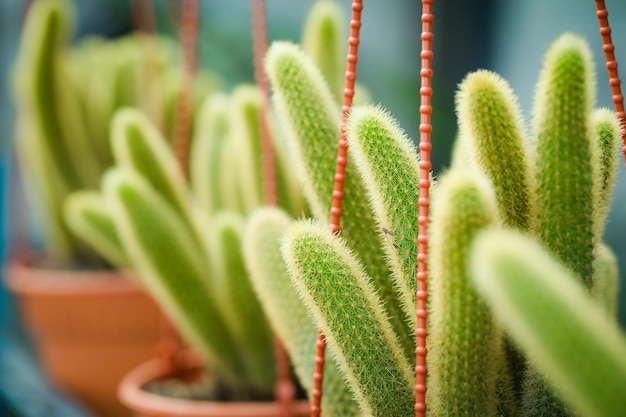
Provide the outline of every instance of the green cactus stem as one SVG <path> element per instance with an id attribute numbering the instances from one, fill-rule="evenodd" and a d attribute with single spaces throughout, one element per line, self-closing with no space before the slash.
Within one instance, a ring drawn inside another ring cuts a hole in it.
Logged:
<path id="1" fill-rule="evenodd" d="M 71 194 L 66 200 L 64 210 L 65 221 L 72 232 L 92 247 L 111 264 L 119 268 L 128 268 L 129 262 L 120 241 L 119 237 L 105 201 L 99 193 L 94 191 L 82 191 Z"/>
<path id="2" fill-rule="evenodd" d="M 114 155 L 118 166 L 134 170 L 139 173 L 181 214 L 186 212 L 190 192 L 183 174 L 171 150 L 160 133 L 141 111 L 132 109 L 123 109 L 116 114 L 112 122 L 112 136 L 111 140 Z"/>
<path id="3" fill-rule="evenodd" d="M 591 289 L 591 298 L 608 313 L 613 318 L 617 317 L 618 307 L 619 281 L 619 276 L 618 261 L 617 257 L 610 247 L 605 244 L 600 244 L 595 252 L 593 281 Z"/>
<path id="4" fill-rule="evenodd" d="M 472 287 L 469 274 L 469 258 L 470 246 L 476 234 L 486 227 L 495 225 L 497 221 L 497 212 L 495 196 L 486 179 L 474 171 L 451 170 L 441 179 L 433 204 L 433 213 L 431 231 L 431 283 L 429 353 L 428 360 L 429 378 L 428 403 L 430 416 L 496 416 L 498 401 L 496 389 L 496 380 L 504 359 L 502 332 L 490 314 L 487 306 Z"/>
<path id="5" fill-rule="evenodd" d="M 274 103 L 280 121 L 283 125 L 303 190 L 314 216 L 325 221 L 329 216 L 334 183 L 335 165 L 340 127 L 341 113 L 320 73 L 310 58 L 295 45 L 285 42 L 275 42 L 268 51 L 266 58 L 266 68 L 274 93 Z M 368 273 L 375 281 L 388 315 L 392 320 L 407 354 L 412 355 L 415 343 L 414 332 L 409 324 L 415 319 L 404 313 L 386 265 L 384 252 L 378 240 L 380 231 L 368 202 L 367 193 L 360 174 L 352 164 L 347 163 L 341 226 L 342 235 L 361 259 Z"/>
<path id="6" fill-rule="evenodd" d="M 343 239 L 334 235 L 323 226 L 307 222 L 299 222 L 291 226 L 286 233 L 283 249 L 283 256 L 293 285 L 315 321 L 324 334 L 330 351 L 351 387 L 364 416 L 409 416 L 413 411 L 413 367 L 385 311 L 384 302 L 372 280 L 352 253 Z"/>
<path id="7" fill-rule="evenodd" d="M 537 188 L 537 234 L 542 242 L 576 273 L 587 286 L 591 284 L 594 243 L 594 165 L 597 149 L 590 123 L 590 118 L 595 92 L 593 64 L 589 48 L 585 41 L 567 32 L 558 38 L 548 50 L 536 89 L 533 126 L 536 146 L 535 157 Z"/>
<path id="8" fill-rule="evenodd" d="M 207 364 L 220 364 L 213 372 L 223 374 L 216 377 L 233 383 L 240 380 L 245 373 L 237 351 L 233 348 L 236 344 L 219 309 L 214 289 L 210 285 L 210 267 L 202 249 L 197 246 L 182 217 L 166 198 L 151 187 L 149 183 L 137 174 L 129 170 L 116 169 L 107 173 L 103 184 L 105 198 L 110 208 L 122 242 L 128 256 L 146 288 L 175 323 L 183 336 L 199 349 Z"/>
<path id="9" fill-rule="evenodd" d="M 418 231 L 415 220 L 419 217 L 419 207 L 418 202 L 420 174 L 418 154 L 414 146 L 390 115 L 381 109 L 373 107 L 353 107 L 348 123 L 348 139 L 350 152 L 367 188 L 387 260 L 393 273 L 395 283 L 405 314 L 413 319 L 410 326 L 415 326 L 415 302 L 418 247 L 417 243 Z"/>
<path id="10" fill-rule="evenodd" d="M 505 225 L 531 231 L 533 225 L 535 202 L 535 184 L 526 155 L 521 112 L 514 93 L 506 81 L 497 74 L 484 70 L 472 73 L 466 77 L 460 85 L 456 98 L 456 104 L 461 135 L 466 143 L 465 148 L 474 161 L 472 165 L 478 168 L 490 179 L 496 195 L 500 214 Z"/>
<path id="11" fill-rule="evenodd" d="M 199 112 L 199 117 L 192 142 L 190 156 L 190 180 L 194 195 L 207 213 L 214 213 L 223 207 L 222 197 L 220 189 L 220 175 L 222 147 L 227 137 L 228 131 L 228 97 L 222 93 L 216 93 L 208 96 Z"/>
<path id="12" fill-rule="evenodd" d="M 618 172 L 620 139 L 620 129 L 619 122 L 614 112 L 607 109 L 596 109 L 592 115 L 592 123 L 599 149 L 598 155 L 599 159 L 597 163 L 598 169 L 596 170 L 597 178 L 594 184 L 595 189 L 594 196 L 596 200 L 594 225 L 596 230 L 594 235 L 597 242 L 601 241 L 603 232 L 610 207 L 612 195 Z"/>
<path id="13" fill-rule="evenodd" d="M 264 203 L 264 197 L 261 172 L 260 124 L 261 110 L 263 97 L 259 89 L 250 85 L 242 85 L 235 89 L 231 98 L 230 120 L 231 138 L 236 144 L 239 175 L 239 186 L 246 214 L 250 212 Z"/>
<path id="14" fill-rule="evenodd" d="M 626 416 L 626 340 L 615 320 L 608 319 L 604 311 L 593 303 L 574 271 L 568 270 L 533 239 L 514 231 L 502 230 L 491 230 L 478 237 L 473 248 L 471 258 L 472 278 L 478 291 L 485 300 L 495 315 L 549 384 L 577 415 L 589 417 Z"/>
<path id="15" fill-rule="evenodd" d="M 244 257 L 253 285 L 274 330 L 285 346 L 293 363 L 296 374 L 310 397 L 313 384 L 314 361 L 317 336 L 317 329 L 290 281 L 280 250 L 281 238 L 291 222 L 289 216 L 280 209 L 267 207 L 258 209 L 250 216 L 244 233 L 243 244 Z M 343 377 L 334 362 L 328 361 L 325 367 L 323 386 L 322 408 L 329 416 L 356 417 L 361 415 Z"/>
<path id="16" fill-rule="evenodd" d="M 209 229 L 209 251 L 212 257 L 212 277 L 219 305 L 235 338 L 243 352 L 243 361 L 250 380 L 260 389 L 271 395 L 276 374 L 275 370 L 273 337 L 263 311 L 251 285 L 243 259 L 241 234 L 243 233 L 244 219 L 239 214 L 227 212 L 218 212 L 212 219 Z"/>
<path id="17" fill-rule="evenodd" d="M 345 65 L 345 41 L 346 37 L 343 11 L 337 2 L 332 0 L 322 0 L 314 3 L 307 16 L 302 33 L 302 45 L 304 50 L 312 59 L 315 64 L 320 70 L 330 89 L 336 102 L 340 103 L 342 99 L 344 82 L 343 73 Z"/>

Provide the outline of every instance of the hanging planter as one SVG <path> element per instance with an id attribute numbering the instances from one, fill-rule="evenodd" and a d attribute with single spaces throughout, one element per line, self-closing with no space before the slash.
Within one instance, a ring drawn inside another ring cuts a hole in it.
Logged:
<path id="1" fill-rule="evenodd" d="M 136 281 L 120 272 L 105 271 L 55 270 L 37 266 L 35 262 L 13 261 L 5 270 L 6 285 L 15 296 L 21 316 L 33 340 L 43 368 L 53 381 L 77 396 L 102 417 L 118 417 L 131 415 L 116 399 L 116 387 L 126 372 L 152 356 L 158 339 L 160 318 L 158 308 Z"/>
<path id="2" fill-rule="evenodd" d="M 272 417 L 280 415 L 283 410 L 283 405 L 279 401 L 259 402 L 226 402 L 191 400 L 169 397 L 149 392 L 145 387 L 155 382 L 170 379 L 177 379 L 188 382 L 200 377 L 205 370 L 202 362 L 192 350 L 187 350 L 179 353 L 176 366 L 170 361 L 165 361 L 161 359 L 154 359 L 139 366 L 126 375 L 119 387 L 118 393 L 120 401 L 133 411 L 137 417 Z M 292 416 L 296 417 L 308 415 L 309 406 L 307 401 L 297 401 L 292 404 Z"/>

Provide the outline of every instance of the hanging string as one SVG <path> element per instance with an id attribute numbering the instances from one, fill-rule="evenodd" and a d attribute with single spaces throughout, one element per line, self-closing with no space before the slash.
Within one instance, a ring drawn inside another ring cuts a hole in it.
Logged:
<path id="1" fill-rule="evenodd" d="M 608 12 L 606 8 L 604 0 L 596 0 L 595 3 L 597 12 L 596 13 L 600 27 L 600 33 L 602 37 L 603 49 L 605 56 L 606 66 L 608 71 L 609 83 L 611 89 L 612 97 L 616 114 L 620 122 L 622 142 L 622 149 L 626 168 L 626 112 L 624 108 L 624 98 L 621 91 L 621 83 L 618 72 L 618 65 L 614 53 L 614 46 L 612 42 L 611 29 L 608 19 Z"/>
<path id="2" fill-rule="evenodd" d="M 358 49 L 360 38 L 362 0 L 353 0 L 352 5 L 352 14 L 350 24 L 350 31 L 347 60 L 347 68 L 345 74 L 344 99 L 342 109 L 343 114 L 340 137 L 338 144 L 338 155 L 336 161 L 336 167 L 334 188 L 332 198 L 329 229 L 335 234 L 339 233 L 343 201 L 348 149 L 346 130 L 347 119 L 351 108 L 354 94 L 354 87 L 357 75 L 356 70 L 358 59 Z M 311 412 L 311 417 L 319 417 L 321 413 L 321 401 L 323 393 L 323 384 L 326 342 L 324 334 L 319 330 L 316 345 L 316 351 L 314 377 L 314 385 L 312 393 Z"/>
<path id="3" fill-rule="evenodd" d="M 188 172 L 189 146 L 193 115 L 191 98 L 197 55 L 197 36 L 198 26 L 199 4 L 199 0 L 183 0 L 182 5 L 180 29 L 180 40 L 183 62 L 183 70 L 181 76 L 181 85 L 177 102 L 176 115 L 174 129 L 174 141 L 173 145 L 175 154 L 182 172 L 187 176 Z"/>
<path id="4" fill-rule="evenodd" d="M 262 94 L 262 100 L 259 121 L 261 148 L 263 186 L 266 204 L 273 206 L 278 204 L 276 177 L 275 158 L 269 126 L 269 106 L 270 88 L 264 69 L 264 60 L 267 48 L 267 28 L 265 6 L 265 0 L 252 0 L 252 25 L 255 81 Z M 280 403 L 282 417 L 289 417 L 293 416 L 293 403 L 295 396 L 295 387 L 291 375 L 289 358 L 283 343 L 275 337 L 275 349 L 277 380 L 275 388 L 275 397 Z"/>
<path id="5" fill-rule="evenodd" d="M 431 120 L 432 109 L 431 104 L 432 91 L 431 82 L 433 73 L 432 68 L 432 43 L 433 37 L 432 30 L 433 16 L 432 7 L 434 0 L 422 0 L 421 65 L 420 75 L 421 79 L 420 96 L 420 123 L 419 128 L 420 134 L 419 147 L 420 153 L 419 212 L 417 294 L 417 303 L 416 316 L 417 320 L 416 333 L 416 347 L 415 352 L 416 358 L 415 375 L 416 379 L 415 388 L 415 417 L 425 417 L 426 411 L 426 403 L 425 399 L 427 387 L 426 382 L 427 369 L 426 364 L 427 309 L 428 249 L 428 240 L 430 176 L 431 165 L 430 154 L 432 147 L 430 138 L 432 129 Z"/>

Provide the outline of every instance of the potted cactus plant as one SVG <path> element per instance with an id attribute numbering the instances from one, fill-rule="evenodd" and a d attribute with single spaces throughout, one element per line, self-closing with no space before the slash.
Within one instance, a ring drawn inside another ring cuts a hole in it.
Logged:
<path id="1" fill-rule="evenodd" d="M 433 193 L 431 239 L 427 416 L 557 415 L 611 416 L 626 414 L 623 392 L 626 387 L 625 344 L 615 318 L 617 269 L 615 257 L 601 240 L 617 165 L 619 128 L 615 115 L 607 110 L 594 110 L 594 76 L 590 50 L 582 39 L 567 33 L 555 41 L 548 52 L 537 85 L 532 134 L 525 131 L 514 93 L 502 78 L 485 70 L 470 74 L 462 84 L 456 99 L 460 133 L 453 167 L 442 176 Z M 298 329 L 308 320 L 310 344 L 315 326 L 322 328 L 332 356 L 328 383 L 337 384 L 336 371 L 352 396 L 322 397 L 331 415 L 409 416 L 414 414 L 415 276 L 417 270 L 419 161 L 414 146 L 388 114 L 376 107 L 353 108 L 348 123 L 348 143 L 353 164 L 347 166 L 341 234 L 336 237 L 317 221 L 292 221 L 275 209 L 258 212 L 248 224 L 246 254 L 260 298 L 283 338 L 293 358 L 304 357 L 298 342 L 304 337 Z M 339 130 L 339 111 L 322 76 L 309 57 L 294 44 L 275 43 L 268 53 L 267 70 L 274 92 L 274 104 L 300 169 L 299 177 L 315 218 L 326 219 L 334 172 L 334 148 Z M 277 306 L 286 306 L 286 294 L 299 295 L 297 317 L 281 317 Z"/>
<path id="2" fill-rule="evenodd" d="M 113 121 L 112 145 L 117 165 L 104 176 L 101 195 L 90 190 L 72 194 L 66 208 L 71 217 L 82 219 L 84 238 L 98 248 L 113 248 L 113 252 L 125 257 L 147 290 L 155 299 L 189 345 L 193 347 L 195 354 L 174 352 L 169 361 L 158 358 L 131 372 L 120 385 L 120 400 L 133 410 L 148 415 L 212 415 L 238 409 L 245 400 L 248 411 L 258 409 L 258 415 L 276 415 L 279 403 L 261 403 L 272 398 L 275 376 L 274 345 L 272 333 L 249 283 L 241 255 L 241 236 L 245 214 L 263 201 L 253 200 L 259 186 L 258 175 L 248 175 L 242 170 L 234 180 L 223 174 L 224 165 L 231 169 L 234 153 L 259 158 L 247 149 L 256 143 L 261 93 L 251 85 L 236 88 L 231 97 L 218 93 L 208 98 L 201 115 L 208 122 L 196 131 L 193 150 L 204 150 L 204 158 L 192 157 L 190 169 L 195 183 L 190 187 L 165 139 L 140 111 L 126 109 L 118 113 Z M 191 375 L 204 367 L 211 376 L 204 383 L 202 396 L 198 398 L 169 398 L 161 393 L 164 379 Z M 279 192 L 282 201 L 296 213 L 302 212 L 301 198 L 292 180 L 281 174 Z M 94 220 L 90 213 L 98 204 L 108 207 L 106 224 L 114 227 L 102 227 L 102 219 Z M 307 404 L 295 405 L 300 412 L 308 410 Z M 212 197 L 207 200 L 202 198 L 199 190 Z M 146 391 L 146 384 L 152 387 L 152 392 Z M 198 189 L 198 198 L 191 192 Z M 215 166 L 209 163 L 222 160 Z"/>
<path id="3" fill-rule="evenodd" d="M 6 283 L 15 295 L 45 369 L 54 380 L 74 393 L 103 415 L 120 416 L 127 412 L 116 399 L 115 390 L 120 378 L 133 366 L 151 357 L 158 338 L 160 318 L 158 308 L 126 270 L 129 264 L 124 259 L 99 256 L 71 230 L 83 226 L 75 218 L 63 216 L 65 198 L 73 191 L 86 188 L 96 189 L 102 174 L 113 162 L 108 142 L 110 118 L 119 107 L 145 107 L 162 129 L 169 129 L 172 97 L 175 93 L 173 78 L 178 71 L 175 64 L 173 43 L 164 39 L 135 35 L 112 41 L 91 37 L 71 49 L 68 45 L 72 30 L 72 7 L 68 0 L 38 0 L 31 5 L 24 28 L 14 73 L 17 114 L 16 149 L 34 222 L 41 230 L 41 248 L 17 255 L 6 266 Z M 213 88 L 213 81 L 198 83 L 197 94 L 203 94 Z M 90 215 L 97 219 L 102 213 L 102 207 L 95 207 Z M 150 91 L 150 100 L 145 99 L 143 91 Z M 148 80 L 160 88 L 144 85 Z"/>

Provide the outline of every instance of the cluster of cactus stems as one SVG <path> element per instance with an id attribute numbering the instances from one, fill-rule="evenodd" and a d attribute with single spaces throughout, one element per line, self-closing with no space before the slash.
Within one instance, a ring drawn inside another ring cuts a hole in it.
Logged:
<path id="1" fill-rule="evenodd" d="M 588 416 L 620 415 L 626 408 L 622 394 L 626 383 L 623 360 L 626 345 L 616 323 L 617 259 L 601 241 L 618 162 L 619 125 L 614 113 L 605 109 L 594 110 L 594 75 L 591 54 L 585 42 L 573 34 L 563 34 L 548 50 L 537 86 L 530 133 L 526 129 L 514 94 L 504 79 L 488 71 L 473 72 L 461 83 L 457 97 L 459 140 L 454 164 L 435 187 L 432 206 L 428 359 L 428 415 L 433 416 Z M 372 106 L 354 107 L 347 126 L 351 162 L 346 168 L 341 232 L 336 236 L 324 226 L 333 189 L 334 151 L 340 128 L 340 112 L 328 84 L 312 59 L 296 45 L 278 41 L 271 46 L 265 63 L 274 93 L 274 106 L 286 134 L 304 191 L 315 219 L 292 222 L 275 210 L 261 210 L 248 225 L 246 253 L 256 290 L 292 356 L 296 369 L 310 369 L 310 347 L 302 346 L 301 317 L 285 317 L 280 312 L 295 309 L 312 320 L 309 342 L 314 339 L 314 325 L 323 330 L 331 355 L 327 370 L 333 384 L 336 373 L 343 377 L 354 403 L 333 403 L 323 396 L 323 408 L 331 415 L 409 416 L 415 413 L 414 369 L 415 277 L 417 269 L 420 167 L 416 148 L 385 110 Z M 296 293 L 301 301 L 286 307 L 286 294 Z M 290 288 L 271 280 L 291 283 Z M 279 239 L 271 246 L 266 239 Z"/>
<path id="2" fill-rule="evenodd" d="M 72 48 L 68 46 L 72 31 L 73 10 L 68 0 L 39 0 L 32 3 L 25 26 L 15 70 L 15 99 L 17 110 L 17 128 L 16 147 L 23 171 L 34 213 L 41 226 L 43 250 L 48 256 L 63 264 L 98 263 L 97 256 L 70 232 L 62 214 L 65 198 L 73 191 L 88 188 L 96 190 L 103 172 L 114 163 L 108 140 L 110 133 L 110 119 L 117 110 L 123 107 L 143 108 L 161 131 L 168 132 L 173 124 L 174 105 L 180 86 L 178 81 L 180 74 L 173 44 L 167 40 L 138 34 L 112 41 L 91 37 Z M 218 86 L 217 77 L 201 71 L 196 78 L 193 102 L 199 103 L 199 99 Z"/>
<path id="3" fill-rule="evenodd" d="M 420 162 L 415 145 L 386 111 L 358 97 L 344 126 L 341 116 L 348 113 L 350 101 L 341 108 L 344 27 L 340 8 L 332 0 L 315 3 L 303 34 L 304 49 L 289 42 L 275 42 L 266 53 L 265 69 L 273 90 L 273 114 L 267 111 L 263 88 L 244 85 L 229 93 L 210 93 L 197 112 L 187 179 L 163 133 L 174 103 L 165 92 L 158 118 L 123 106 L 142 107 L 135 38 L 114 45 L 92 39 L 65 59 L 65 45 L 70 29 L 67 4 L 60 0 L 37 1 L 28 19 L 18 69 L 19 146 L 24 162 L 40 168 L 31 172 L 49 206 L 51 241 L 69 257 L 85 242 L 113 265 L 133 270 L 190 343 L 195 346 L 214 375 L 216 398 L 227 392 L 233 399 L 270 398 L 275 378 L 273 330 L 283 342 L 308 396 L 320 401 L 320 392 L 311 375 L 319 371 L 313 359 L 320 330 L 329 348 L 321 407 L 328 416 L 406 416 L 425 411 L 419 371 L 416 379 L 416 328 L 426 306 L 417 307 L 416 295 L 426 292 L 415 277 L 425 278 L 424 233 L 428 218 L 429 165 Z M 547 51 L 537 85 L 530 129 L 526 129 L 514 92 L 500 75 L 484 70 L 469 74 L 460 85 L 456 102 L 459 132 L 452 166 L 434 187 L 430 233 L 427 416 L 613 416 L 626 414 L 626 339 L 616 322 L 618 274 L 616 257 L 602 240 L 617 170 L 620 127 L 614 112 L 595 108 L 595 77 L 590 49 L 578 36 L 567 33 L 558 38 Z M 275 164 L 275 199 L 262 177 L 261 134 L 270 132 Z M 88 68 L 102 64 L 100 54 L 117 58 L 105 69 L 112 91 L 100 91 L 100 100 L 88 100 L 86 95 L 96 84 Z M 159 64 L 159 79 L 169 77 L 170 47 L 155 41 L 150 58 Z M 350 162 L 336 173 L 338 137 L 348 141 Z M 429 152 L 428 90 L 424 90 L 425 145 L 419 149 Z M 341 217 L 341 229 L 324 226 L 329 213 Z M 426 13 L 425 24 L 432 24 L 432 14 Z M 314 219 L 292 220 L 309 213 Z M 93 130 L 95 143 L 85 140 Z M 261 207 L 269 201 L 280 207 Z M 116 112 L 110 129 L 106 122 Z M 80 238 L 78 245 L 67 229 Z"/>

